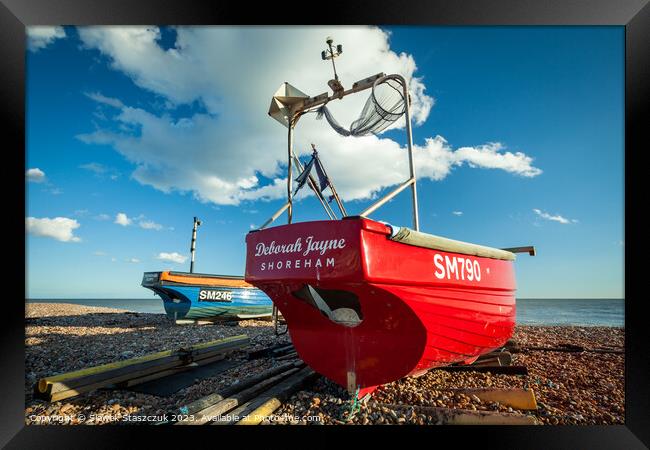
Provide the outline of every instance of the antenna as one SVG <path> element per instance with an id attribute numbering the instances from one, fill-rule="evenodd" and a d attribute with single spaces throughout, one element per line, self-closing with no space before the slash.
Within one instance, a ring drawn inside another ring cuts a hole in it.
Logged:
<path id="1" fill-rule="evenodd" d="M 342 54 L 343 48 L 341 44 L 336 45 L 336 51 L 333 47 L 334 41 L 332 37 L 326 37 L 326 43 L 329 49 L 327 49 L 321 52 L 321 56 L 322 60 L 331 60 L 333 68 L 334 74 L 334 79 L 328 81 L 329 86 L 337 97 L 340 99 L 343 97 L 344 88 L 339 79 L 336 70 L 334 59 Z"/>

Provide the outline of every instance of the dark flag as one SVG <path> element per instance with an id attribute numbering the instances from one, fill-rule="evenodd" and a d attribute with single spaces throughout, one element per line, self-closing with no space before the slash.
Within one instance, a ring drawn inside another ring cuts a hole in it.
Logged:
<path id="1" fill-rule="evenodd" d="M 312 155 L 312 158 L 309 163 L 305 166 L 303 170 L 300 174 L 295 180 L 298 184 L 293 194 L 294 195 L 303 187 L 309 178 L 309 175 L 312 168 L 314 165 L 315 159 Z"/>
<path id="2" fill-rule="evenodd" d="M 335 196 L 334 195 L 330 195 L 328 199 L 328 203 L 331 203 L 335 198 Z"/>
<path id="3" fill-rule="evenodd" d="M 320 191 L 324 190 L 326 187 L 330 185 L 329 179 L 327 177 L 324 172 L 322 165 L 318 156 L 315 156 L 316 162 L 316 171 L 319 179 L 320 185 Z"/>

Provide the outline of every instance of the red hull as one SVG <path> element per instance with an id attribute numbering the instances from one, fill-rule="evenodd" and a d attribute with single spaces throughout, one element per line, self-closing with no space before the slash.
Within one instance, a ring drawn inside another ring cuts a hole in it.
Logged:
<path id="1" fill-rule="evenodd" d="M 316 371 L 347 388 L 377 386 L 432 367 L 468 361 L 501 346 L 512 336 L 515 320 L 515 282 L 512 262 L 445 252 L 398 243 L 387 238 L 391 230 L 383 224 L 366 219 L 347 219 L 338 221 L 323 221 L 292 224 L 249 233 L 247 239 L 246 281 L 263 290 L 279 308 L 287 322 L 293 343 L 300 357 Z M 361 320 L 356 326 L 345 326 L 330 319 L 305 293 L 309 284 L 325 300 L 332 311 L 342 307 L 354 310 Z"/>

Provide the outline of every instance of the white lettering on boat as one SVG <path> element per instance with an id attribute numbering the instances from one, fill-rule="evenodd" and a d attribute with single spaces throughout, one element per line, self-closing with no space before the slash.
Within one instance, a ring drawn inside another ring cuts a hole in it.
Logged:
<path id="1" fill-rule="evenodd" d="M 232 301 L 233 297 L 232 291 L 223 291 L 217 290 L 201 289 L 199 293 L 199 301 L 216 301 L 227 302 Z"/>
<path id="2" fill-rule="evenodd" d="M 435 270 L 434 275 L 439 279 L 445 278 L 449 280 L 454 279 L 456 280 L 481 281 L 481 270 L 479 261 L 464 257 L 450 257 L 447 255 L 435 254 L 434 259 Z"/>
<path id="3" fill-rule="evenodd" d="M 297 238 L 293 243 L 283 243 L 279 244 L 274 240 L 268 244 L 260 242 L 255 245 L 255 257 L 280 255 L 283 254 L 287 255 L 291 259 L 283 258 L 281 259 L 273 258 L 273 261 L 260 261 L 258 266 L 261 271 L 288 270 L 299 269 L 317 269 L 325 267 L 335 267 L 335 257 L 329 257 L 326 253 L 332 250 L 337 250 L 344 249 L 347 245 L 346 238 L 318 240 L 311 236 Z"/>
<path id="4" fill-rule="evenodd" d="M 317 253 L 323 256 L 329 250 L 342 249 L 346 247 L 346 242 L 344 238 L 339 239 L 319 240 L 315 240 L 313 236 L 308 236 L 305 240 L 306 244 L 306 248 L 303 253 L 302 237 L 297 238 L 296 241 L 290 244 L 277 244 L 274 240 L 268 245 L 260 241 L 255 247 L 255 256 L 265 256 L 277 254 L 286 254 L 302 252 L 302 256 L 307 256 L 312 253 Z"/>
<path id="5" fill-rule="evenodd" d="M 455 275 L 455 278 L 458 279 L 458 271 L 456 257 L 453 257 L 451 261 L 450 260 L 448 256 L 445 256 L 446 267 L 447 273 L 447 279 L 451 279 L 452 274 Z M 453 260 L 453 265 L 452 263 Z"/>
<path id="6" fill-rule="evenodd" d="M 320 258 L 312 259 L 301 259 L 281 261 L 263 262 L 260 265 L 260 271 L 268 271 L 286 269 L 299 269 L 302 267 L 307 268 L 316 267 L 314 268 L 329 267 L 335 267 L 335 258 L 331 257 L 327 257 L 324 261 Z"/>

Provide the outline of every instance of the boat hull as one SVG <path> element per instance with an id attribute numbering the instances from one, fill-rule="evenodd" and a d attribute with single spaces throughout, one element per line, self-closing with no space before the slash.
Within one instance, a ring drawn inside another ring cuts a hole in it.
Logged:
<path id="1" fill-rule="evenodd" d="M 375 386 L 435 367 L 460 362 L 468 362 L 503 345 L 512 334 L 515 320 L 514 273 L 511 261 L 457 254 L 403 244 L 389 239 L 390 229 L 383 224 L 365 219 L 348 219 L 339 221 L 310 222 L 282 226 L 251 233 L 247 237 L 247 253 L 246 280 L 268 294 L 286 319 L 294 346 L 302 359 L 315 370 L 350 390 Z M 344 311 L 343 320 L 335 314 L 336 310 Z"/>
<path id="2" fill-rule="evenodd" d="M 148 288 L 161 297 L 167 317 L 177 320 L 210 320 L 221 319 L 225 320 L 270 317 L 272 313 L 272 302 L 266 294 L 243 281 L 243 277 L 221 277 L 173 272 L 145 272 L 141 286 Z"/>

